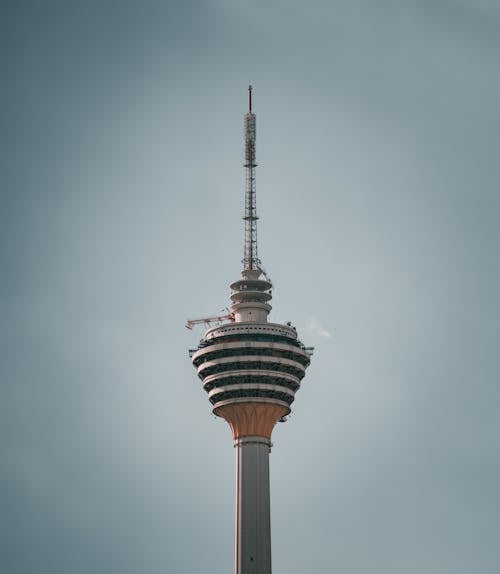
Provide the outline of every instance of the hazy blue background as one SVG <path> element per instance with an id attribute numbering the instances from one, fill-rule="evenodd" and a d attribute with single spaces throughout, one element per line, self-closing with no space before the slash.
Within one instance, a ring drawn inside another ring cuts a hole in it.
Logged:
<path id="1" fill-rule="evenodd" d="M 186 353 L 202 335 L 183 328 L 186 318 L 210 315 L 228 305 L 229 285 L 240 273 L 244 179 L 242 125 L 248 83 L 254 84 L 257 119 L 258 196 L 260 256 L 275 285 L 273 321 L 294 321 L 305 343 L 317 349 L 289 422 L 276 428 L 271 463 L 274 573 L 470 574 L 499 572 L 499 290 L 500 4 L 494 0 L 164 1 L 155 0 L 5 1 L 1 2 L 1 306 L 2 362 L 0 412 L 0 570 L 8 574 L 97 574 L 230 573 L 232 569 L 233 453 L 229 429 L 213 415 Z"/>

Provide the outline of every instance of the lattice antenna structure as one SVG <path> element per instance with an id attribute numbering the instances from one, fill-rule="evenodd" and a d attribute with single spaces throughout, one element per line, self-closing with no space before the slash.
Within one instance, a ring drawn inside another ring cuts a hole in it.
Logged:
<path id="1" fill-rule="evenodd" d="M 257 229 L 256 198 L 255 176 L 256 160 L 255 152 L 256 132 L 256 117 L 252 110 L 252 86 L 250 85 L 248 89 L 248 104 L 249 108 L 248 112 L 244 117 L 245 157 L 246 180 L 245 201 L 245 237 L 243 265 L 244 270 L 260 270 L 260 260 L 258 259 L 257 242 Z"/>

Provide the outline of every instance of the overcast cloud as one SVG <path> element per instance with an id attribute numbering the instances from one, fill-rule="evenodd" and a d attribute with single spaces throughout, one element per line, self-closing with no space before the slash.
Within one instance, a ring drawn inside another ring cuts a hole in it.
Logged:
<path id="1" fill-rule="evenodd" d="M 9 574 L 220 573 L 232 570 L 233 452 L 228 425 L 214 417 L 187 355 L 202 334 L 184 329 L 185 319 L 215 314 L 229 303 L 229 283 L 239 277 L 242 254 L 244 185 L 242 123 L 248 83 L 253 83 L 257 128 L 259 255 L 275 286 L 271 321 L 292 321 L 305 344 L 317 348 L 289 420 L 275 429 L 271 466 L 273 569 L 276 573 L 466 574 L 499 571 L 499 348 L 498 305 L 499 281 L 500 7 L 494 0 L 196 1 L 3 1 L 1 11 L 1 232 L 0 570 Z"/>

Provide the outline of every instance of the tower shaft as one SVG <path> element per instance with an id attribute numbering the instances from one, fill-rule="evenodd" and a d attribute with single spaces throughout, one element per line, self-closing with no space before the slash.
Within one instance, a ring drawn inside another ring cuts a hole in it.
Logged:
<path id="1" fill-rule="evenodd" d="M 270 441 L 264 437 L 254 436 L 249 436 L 235 440 L 235 511 L 234 574 L 271 574 L 271 540 L 270 507 L 269 463 Z"/>

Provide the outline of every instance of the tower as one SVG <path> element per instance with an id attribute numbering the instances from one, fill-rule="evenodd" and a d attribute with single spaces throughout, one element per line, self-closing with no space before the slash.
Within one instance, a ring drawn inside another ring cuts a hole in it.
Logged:
<path id="1" fill-rule="evenodd" d="M 257 250 L 257 222 L 255 194 L 255 167 L 256 118 L 252 110 L 252 86 L 248 87 L 248 112 L 244 117 L 246 187 L 244 224 L 245 232 L 243 266 L 240 279 L 231 284 L 231 301 L 230 312 L 227 316 L 189 321 L 188 328 L 196 323 L 216 320 L 220 323 L 206 331 L 197 349 L 190 350 L 190 355 L 213 409 L 214 414 L 226 420 L 232 431 L 235 450 L 235 513 L 234 574 L 271 574 L 271 546 L 269 480 L 269 459 L 271 434 L 276 422 L 285 420 L 310 360 L 313 348 L 306 348 L 298 339 L 296 330 L 289 322 L 285 325 L 268 322 L 272 284 L 262 269 Z"/>

